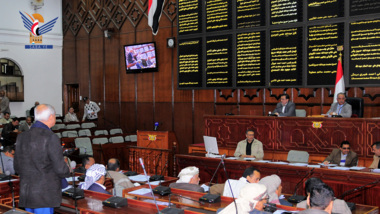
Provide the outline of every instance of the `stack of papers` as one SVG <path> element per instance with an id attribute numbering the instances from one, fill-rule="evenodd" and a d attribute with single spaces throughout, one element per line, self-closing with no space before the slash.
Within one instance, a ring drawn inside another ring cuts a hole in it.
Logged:
<path id="1" fill-rule="evenodd" d="M 380 169 L 373 169 L 373 172 L 378 173 L 380 173 Z"/>
<path id="2" fill-rule="evenodd" d="M 306 166 L 309 164 L 305 163 L 291 163 L 288 165 L 295 166 Z"/>
<path id="3" fill-rule="evenodd" d="M 314 168 L 320 168 L 320 165 L 307 165 L 307 167 Z"/>
<path id="4" fill-rule="evenodd" d="M 280 162 L 282 161 L 278 162 L 268 162 L 274 164 L 288 165 L 290 163 L 284 162 Z"/>
<path id="5" fill-rule="evenodd" d="M 129 179 L 135 182 L 147 182 L 147 180 L 148 180 L 150 176 L 140 175 L 136 175 L 134 176 L 129 176 Z"/>
<path id="6" fill-rule="evenodd" d="M 366 168 L 364 167 L 362 167 L 354 166 L 349 169 L 354 170 L 361 170 Z"/>
<path id="7" fill-rule="evenodd" d="M 336 166 L 338 167 L 329 167 L 329 169 L 343 170 L 348 170 L 351 168 L 347 167 L 342 167 L 338 166 L 340 167 Z"/>

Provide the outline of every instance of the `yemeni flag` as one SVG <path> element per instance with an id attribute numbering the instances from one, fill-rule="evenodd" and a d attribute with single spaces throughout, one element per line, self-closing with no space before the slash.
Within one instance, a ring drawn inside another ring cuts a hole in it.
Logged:
<path id="1" fill-rule="evenodd" d="M 345 85 L 344 81 L 343 70 L 341 62 L 341 58 L 339 58 L 338 61 L 337 70 L 335 86 L 334 99 L 333 103 L 337 102 L 337 95 L 340 93 L 345 93 Z"/>
<path id="2" fill-rule="evenodd" d="M 164 0 L 149 0 L 148 15 L 148 24 L 152 29 L 153 36 L 154 35 L 156 35 L 158 31 L 159 22 L 164 4 Z"/>

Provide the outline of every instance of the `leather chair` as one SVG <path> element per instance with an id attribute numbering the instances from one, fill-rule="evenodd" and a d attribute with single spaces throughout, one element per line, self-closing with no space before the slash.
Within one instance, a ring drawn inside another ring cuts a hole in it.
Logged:
<path id="1" fill-rule="evenodd" d="M 357 117 L 361 118 L 363 117 L 364 109 L 364 100 L 363 98 L 347 97 L 346 100 L 346 102 L 352 106 L 352 116 L 350 117 Z"/>

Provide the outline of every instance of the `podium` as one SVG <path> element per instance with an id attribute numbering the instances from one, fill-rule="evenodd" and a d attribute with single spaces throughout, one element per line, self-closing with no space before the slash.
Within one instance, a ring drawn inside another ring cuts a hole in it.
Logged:
<path id="1" fill-rule="evenodd" d="M 174 132 L 170 131 L 139 131 L 138 129 L 137 134 L 137 146 L 140 147 L 150 148 L 161 149 L 165 149 L 172 150 L 174 142 L 177 142 L 176 136 L 175 136 Z M 176 150 L 178 150 L 178 146 L 176 146 Z"/>
<path id="2" fill-rule="evenodd" d="M 175 154 L 178 153 L 178 146 L 176 137 L 174 132 L 170 131 L 141 131 L 137 130 L 137 146 L 135 147 L 132 146 L 128 147 L 129 165 L 129 169 L 135 171 L 139 173 L 144 173 L 139 163 L 139 158 L 142 158 L 146 169 L 148 174 L 155 174 L 167 176 L 175 176 L 176 172 L 175 161 Z"/>

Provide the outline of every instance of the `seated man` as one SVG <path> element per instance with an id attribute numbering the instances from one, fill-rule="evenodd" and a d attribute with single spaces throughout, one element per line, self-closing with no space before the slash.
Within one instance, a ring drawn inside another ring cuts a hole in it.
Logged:
<path id="1" fill-rule="evenodd" d="M 291 101 L 289 101 L 289 97 L 290 98 L 288 94 L 282 94 L 280 98 L 280 102 L 277 105 L 274 111 L 272 112 L 278 116 L 296 116 L 295 109 L 296 108 L 294 103 Z"/>
<path id="2" fill-rule="evenodd" d="M 75 112 L 74 113 L 74 109 L 73 107 L 69 107 L 68 113 L 65 115 L 64 122 L 79 122 L 79 121 Z"/>
<path id="3" fill-rule="evenodd" d="M 13 168 L 14 157 L 15 149 L 14 151 L 14 146 L 6 146 L 3 150 L 1 157 L 1 160 L 2 162 L 0 166 L 4 166 L 4 169 L 2 169 L 2 173 L 6 174 L 7 170 L 10 174 L 10 175 L 14 175 L 15 173 L 14 166 Z"/>
<path id="4" fill-rule="evenodd" d="M 274 174 L 273 175 L 267 176 L 263 178 L 259 181 L 260 184 L 264 184 L 266 186 L 267 190 L 268 197 L 268 202 L 270 203 L 288 206 L 293 206 L 291 203 L 283 199 L 279 199 L 280 195 L 281 197 L 282 190 L 282 186 L 281 184 L 282 182 L 279 176 L 278 176 Z"/>
<path id="5" fill-rule="evenodd" d="M 351 105 L 345 102 L 346 98 L 345 93 L 339 93 L 337 96 L 337 102 L 336 102 L 332 104 L 330 110 L 325 114 L 330 115 L 339 115 L 343 117 L 350 118 L 352 114 L 352 109 Z"/>
<path id="6" fill-rule="evenodd" d="M 6 112 L 4 112 L 4 114 L 3 118 L 0 119 L 0 124 L 4 124 L 2 125 L 7 124 L 13 121 L 12 120 L 10 117 L 10 113 Z"/>
<path id="7" fill-rule="evenodd" d="M 374 152 L 374 157 L 373 157 L 374 159 L 372 163 L 369 168 L 375 168 L 380 169 L 380 141 L 377 142 L 376 142 L 371 146 L 372 148 L 372 152 Z"/>
<path id="8" fill-rule="evenodd" d="M 332 213 L 338 213 L 347 214 L 351 214 L 351 211 L 344 200 L 339 199 L 335 199 L 333 205 L 332 209 Z M 306 195 L 308 195 L 309 196 L 311 191 L 313 187 L 322 184 L 324 184 L 322 180 L 318 178 L 312 177 L 313 178 L 309 178 L 305 183 L 305 189 Z M 309 207 L 308 203 L 307 205 L 307 200 L 303 201 L 302 201 L 296 205 L 298 206 L 296 207 L 308 209 Z"/>
<path id="9" fill-rule="evenodd" d="M 267 203 L 267 192 L 266 194 L 267 189 L 266 189 L 265 185 L 256 183 L 249 183 L 244 186 L 241 190 L 239 194 L 239 195 L 235 201 L 236 203 L 236 208 L 234 201 L 218 213 L 221 214 L 242 213 L 259 214 L 269 214 L 268 212 L 264 212 L 263 210 L 264 208 L 264 204 Z"/>
<path id="10" fill-rule="evenodd" d="M 309 206 L 309 208 L 298 213 L 301 214 L 331 214 L 332 212 L 333 203 L 334 197 L 334 193 L 332 189 L 327 185 L 323 183 L 315 186 L 312 188 L 310 193 L 308 197 L 307 198 L 307 203 Z"/>
<path id="11" fill-rule="evenodd" d="M 86 156 L 82 158 L 82 166 L 76 169 L 75 172 L 82 173 L 86 173 L 86 170 L 90 168 L 91 166 L 95 164 L 95 161 L 93 157 L 91 156 Z"/>
<path id="12" fill-rule="evenodd" d="M 179 178 L 180 179 L 175 182 L 177 183 L 171 183 L 169 186 L 169 187 L 178 189 L 182 189 L 187 190 L 199 192 L 204 192 L 204 189 L 201 187 L 199 185 L 200 178 L 199 177 L 199 170 L 197 167 L 193 166 L 189 167 L 187 167 L 181 170 L 181 171 L 178 176 Z"/>
<path id="13" fill-rule="evenodd" d="M 249 128 L 246 132 L 246 139 L 242 141 L 239 142 L 235 151 L 234 156 L 243 158 L 248 157 L 260 159 L 264 158 L 264 154 L 262 142 L 254 138 L 254 131 L 250 129 Z"/>
<path id="14" fill-rule="evenodd" d="M 245 169 L 243 175 L 239 180 L 229 179 L 233 193 L 233 195 L 235 198 L 239 195 L 241 188 L 246 185 L 244 184 L 251 183 L 258 183 L 260 179 L 261 174 L 259 170 L 253 167 L 248 167 L 250 168 Z M 210 193 L 213 194 L 217 194 L 229 197 L 233 197 L 229 186 L 227 182 L 226 183 L 220 184 L 216 184 L 210 187 Z"/>
<path id="15" fill-rule="evenodd" d="M 113 179 L 114 187 L 114 191 L 116 191 L 116 196 L 122 196 L 122 190 L 128 188 L 134 187 L 133 183 L 131 182 L 129 178 L 120 171 L 120 163 L 118 159 L 115 159 L 113 158 L 108 161 L 107 166 L 108 173 L 107 177 L 109 177 Z"/>
<path id="16" fill-rule="evenodd" d="M 333 149 L 333 150 L 329 156 L 325 159 L 323 163 L 326 165 L 331 164 L 336 164 L 342 166 L 350 167 L 352 166 L 356 166 L 358 162 L 358 157 L 356 153 L 351 150 L 350 149 L 350 143 L 347 141 L 343 141 L 341 144 L 339 149 Z"/>
<path id="17" fill-rule="evenodd" d="M 10 123 L 4 125 L 3 128 L 2 132 L 3 142 L 3 146 L 14 145 L 16 141 L 17 136 L 19 132 L 19 120 L 18 118 L 14 118 Z"/>
<path id="18" fill-rule="evenodd" d="M 20 132 L 28 131 L 32 125 L 32 119 L 29 115 L 26 119 L 26 122 L 20 125 Z"/>
<path id="19" fill-rule="evenodd" d="M 97 192 L 108 194 L 110 194 L 107 190 L 106 192 L 106 187 L 104 186 L 106 171 L 104 165 L 100 164 L 94 164 L 86 171 L 86 175 L 85 182 L 81 187 L 83 189 L 85 189 Z"/>

